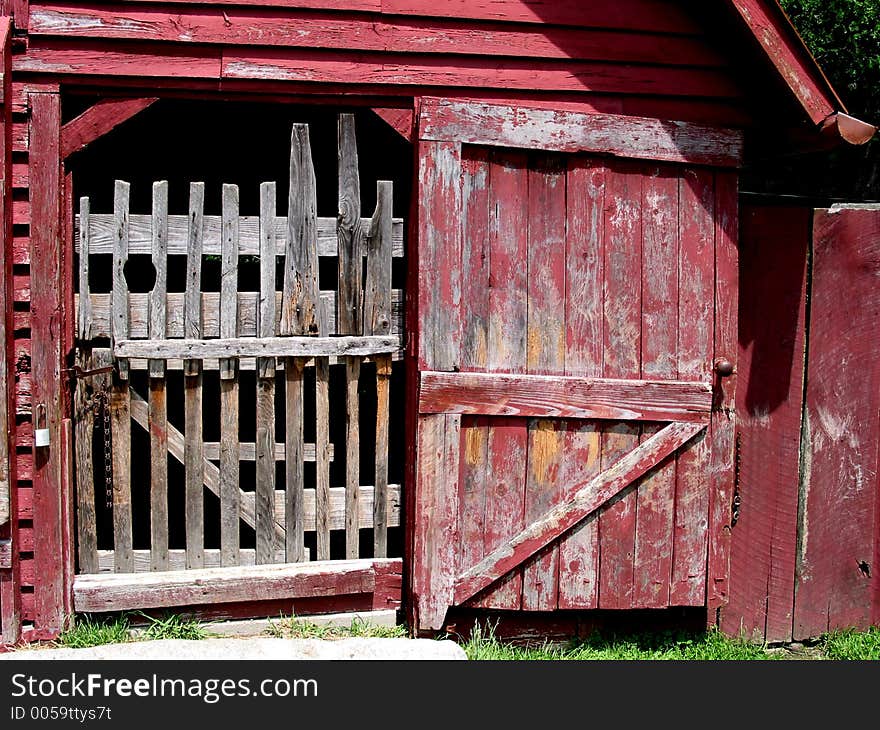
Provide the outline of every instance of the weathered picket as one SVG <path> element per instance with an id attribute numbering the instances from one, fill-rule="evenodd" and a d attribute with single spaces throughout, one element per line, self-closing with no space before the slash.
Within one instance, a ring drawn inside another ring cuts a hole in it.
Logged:
<path id="1" fill-rule="evenodd" d="M 131 214 L 128 182 L 116 181 L 113 216 L 93 213 L 88 198 L 81 199 L 76 241 L 79 254 L 77 380 L 75 395 L 78 572 L 82 573 L 186 570 L 360 557 L 360 529 L 373 529 L 373 558 L 386 557 L 388 528 L 400 525 L 401 486 L 388 483 L 391 360 L 400 358 L 402 293 L 391 289 L 392 256 L 402 256 L 403 221 L 392 219 L 392 183 L 379 181 L 375 215 L 362 221 L 354 116 L 339 116 L 339 214 L 336 220 L 318 217 L 315 175 L 307 125 L 293 124 L 287 217 L 276 216 L 276 182 L 261 184 L 259 217 L 239 215 L 239 187 L 223 185 L 221 216 L 205 215 L 205 184 L 190 184 L 188 217 L 169 215 L 167 182 L 154 182 L 151 216 Z M 368 380 L 360 376 L 365 360 L 375 365 L 376 433 L 372 468 L 361 463 L 360 402 Z M 344 366 L 344 444 L 332 442 L 331 365 Z M 125 266 L 131 255 L 150 255 L 156 278 L 150 293 L 129 292 Z M 149 433 L 149 475 L 131 473 L 132 422 Z M 134 540 L 133 496 L 145 486 L 149 493 L 149 546 Z M 171 525 L 182 523 L 170 495 L 169 458 L 183 465 L 183 540 L 175 539 Z M 168 387 L 173 371 L 183 370 L 183 428 L 173 425 L 169 414 Z M 113 259 L 111 292 L 92 292 L 89 265 L 109 252 Z M 259 292 L 239 291 L 239 264 L 242 256 L 259 257 Z M 338 256 L 338 288 L 334 291 L 319 290 L 319 260 Z M 219 291 L 205 291 L 201 275 L 206 255 L 221 258 Z M 184 292 L 169 292 L 169 274 L 186 255 Z M 255 417 L 255 441 L 241 440 L 240 426 L 249 406 Z M 219 374 L 219 403 L 209 402 L 207 371 Z M 219 440 L 206 439 L 206 417 L 219 414 Z M 255 370 L 256 391 L 252 394 L 242 388 L 242 371 Z M 345 532 L 344 551 L 331 555 L 331 532 Z M 206 503 L 219 503 L 219 525 L 206 524 Z M 331 461 L 345 459 L 340 485 L 331 482 Z M 100 513 L 112 513 L 112 539 L 99 528 Z M 242 462 L 255 464 L 252 488 L 242 477 Z M 253 531 L 253 547 L 242 546 L 242 523 Z M 284 274 L 282 291 L 276 291 L 276 270 L 280 258 Z M 284 460 L 283 484 L 277 484 L 276 463 Z M 314 533 L 314 556 L 306 547 L 306 533 Z M 205 535 L 217 533 L 220 542 L 207 544 Z M 375 485 L 361 484 L 372 470 Z M 314 424 L 306 423 L 306 410 L 314 414 Z M 305 434 L 314 430 L 314 442 L 306 443 Z M 110 454 L 110 463 L 104 466 L 102 450 Z M 146 397 L 137 390 L 145 381 Z"/>

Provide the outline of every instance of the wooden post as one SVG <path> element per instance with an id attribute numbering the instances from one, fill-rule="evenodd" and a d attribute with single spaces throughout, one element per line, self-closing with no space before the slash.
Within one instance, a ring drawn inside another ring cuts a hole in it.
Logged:
<path id="1" fill-rule="evenodd" d="M 338 257 L 337 335 L 360 334 L 362 330 L 361 303 L 362 298 L 361 281 L 362 258 L 360 216 L 360 187 L 354 116 L 350 114 L 340 114 L 338 120 L 338 221 L 337 225 Z M 358 514 L 359 474 L 359 409 L 358 386 L 360 371 L 360 360 L 355 357 L 345 358 L 346 377 L 346 558 L 358 558 L 359 546 Z"/>
<path id="2" fill-rule="evenodd" d="M 151 557 L 151 569 L 159 571 L 169 569 L 168 545 L 168 471 L 166 373 L 165 360 L 149 360 L 149 416 L 151 487 L 150 491 Z M 152 221 L 152 262 L 157 276 L 149 301 L 149 339 L 162 339 L 166 336 L 167 292 L 168 182 L 162 181 L 153 184 Z"/>
<path id="3" fill-rule="evenodd" d="M 392 216 L 393 182 L 380 180 L 377 184 L 377 204 L 367 237 L 367 259 L 364 310 L 364 334 L 370 335 L 391 334 L 391 310 Z M 375 356 L 377 399 L 373 523 L 374 557 L 385 557 L 387 553 L 387 508 L 389 407 L 392 361 L 390 356 Z"/>
<path id="4" fill-rule="evenodd" d="M 130 395 L 128 380 L 129 364 L 126 359 L 118 359 L 117 364 L 118 377 L 114 377 L 110 398 L 110 409 L 112 432 L 113 506 L 114 561 L 116 572 L 133 572 L 133 546 L 131 496 L 131 465 L 130 460 L 131 438 Z M 127 182 L 116 181 L 114 195 L 115 230 L 116 234 L 113 258 L 113 267 L 111 316 L 112 338 L 114 342 L 127 338 L 129 329 L 129 314 L 128 291 L 124 270 L 128 257 L 130 187 Z"/>
<path id="5" fill-rule="evenodd" d="M 274 455 L 275 434 L 275 358 L 258 358 L 257 370 L 256 439 L 256 564 L 272 563 L 275 559 L 274 518 L 275 465 Z M 276 251 L 275 237 L 276 183 L 262 183 L 260 190 L 260 297 L 258 328 L 258 337 L 273 337 L 275 333 L 275 285 Z"/>
<path id="6" fill-rule="evenodd" d="M 185 511 L 187 568 L 201 568 L 204 564 L 204 479 L 202 401 L 202 374 L 201 361 L 187 359 L 184 363 L 185 387 L 185 440 L 184 445 L 186 505 Z M 201 335 L 201 277 L 203 233 L 204 183 L 191 183 L 190 187 L 187 271 L 184 318 L 184 333 L 187 338 L 198 339 Z"/>
<path id="7" fill-rule="evenodd" d="M 59 149 L 60 129 L 60 99 L 57 93 L 30 94 L 31 116 L 29 125 L 31 190 L 31 278 L 32 394 L 33 404 L 44 406 L 50 446 L 34 448 L 33 483 L 33 520 L 40 527 L 34 534 L 34 562 L 36 574 L 40 576 L 34 598 L 34 623 L 37 630 L 60 630 L 64 624 L 64 572 L 62 538 L 61 479 L 61 376 L 62 358 L 60 257 L 61 189 Z"/>
<path id="8" fill-rule="evenodd" d="M 239 463 L 239 399 L 238 362 L 231 358 L 220 361 L 221 417 L 220 470 L 221 539 L 221 559 L 224 566 L 238 565 L 240 557 L 239 532 L 240 514 Z M 223 185 L 222 216 L 220 318 L 221 337 L 238 337 L 238 303 L 237 299 L 239 247 L 239 191 L 236 185 Z"/>

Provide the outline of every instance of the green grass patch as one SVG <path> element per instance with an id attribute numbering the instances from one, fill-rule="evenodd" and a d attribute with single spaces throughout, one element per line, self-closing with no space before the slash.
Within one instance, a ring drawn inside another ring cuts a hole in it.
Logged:
<path id="1" fill-rule="evenodd" d="M 405 627 L 401 626 L 388 627 L 371 624 L 358 617 L 353 618 L 349 626 L 335 626 L 318 624 L 304 619 L 293 617 L 282 617 L 272 623 L 267 631 L 272 637 L 290 639 L 337 639 L 358 637 L 365 638 L 404 638 L 408 635 Z"/>
<path id="2" fill-rule="evenodd" d="M 477 626 L 463 646 L 470 660 L 739 660 L 769 660 L 775 658 L 766 653 L 763 647 L 738 640 L 731 639 L 716 631 L 712 631 L 702 634 L 692 634 L 667 632 L 632 635 L 607 635 L 597 634 L 582 640 L 574 640 L 565 645 L 546 642 L 520 646 L 503 642 L 496 638 L 493 626 Z"/>
<path id="3" fill-rule="evenodd" d="M 59 646 L 69 648 L 84 648 L 116 643 L 126 643 L 134 641 L 172 639 L 198 640 L 208 638 L 209 634 L 204 624 L 182 618 L 176 615 L 169 615 L 159 618 L 151 617 L 141 613 L 125 613 L 114 616 L 97 618 L 87 615 L 76 616 L 75 627 L 62 633 L 54 643 Z M 132 625 L 132 620 L 135 616 L 138 623 L 147 622 L 145 627 Z"/>
<path id="4" fill-rule="evenodd" d="M 850 629 L 837 631 L 824 635 L 820 643 L 821 650 L 829 660 L 880 660 L 880 627 L 873 627 L 863 632 Z"/>

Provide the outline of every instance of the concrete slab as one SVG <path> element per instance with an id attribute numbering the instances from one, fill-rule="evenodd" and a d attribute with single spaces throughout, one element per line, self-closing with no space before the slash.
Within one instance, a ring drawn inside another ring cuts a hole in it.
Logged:
<path id="1" fill-rule="evenodd" d="M 466 660 L 465 652 L 454 642 L 446 640 L 391 638 L 355 638 L 335 640 L 301 639 L 250 638 L 228 639 L 180 640 L 163 640 L 126 643 L 79 649 L 61 648 L 11 651 L 0 655 L 0 661 L 33 660 L 90 660 L 103 659 L 126 660 L 341 660 L 352 659 L 375 660 Z"/>

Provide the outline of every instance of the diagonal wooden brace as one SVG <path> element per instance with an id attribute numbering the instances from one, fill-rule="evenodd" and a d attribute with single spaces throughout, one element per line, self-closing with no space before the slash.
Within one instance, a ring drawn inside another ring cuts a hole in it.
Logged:
<path id="1" fill-rule="evenodd" d="M 707 427 L 707 422 L 695 423 L 673 422 L 631 451 L 610 467 L 578 487 L 577 491 L 571 499 L 555 508 L 504 543 L 471 568 L 459 576 L 455 583 L 454 604 L 460 605 L 524 562 L 540 550 L 575 526 L 637 479 L 649 471 Z"/>
<path id="2" fill-rule="evenodd" d="M 145 430 L 149 430 L 149 404 L 131 388 L 131 413 L 132 419 Z M 183 463 L 185 435 L 168 423 L 168 451 L 178 462 Z M 241 490 L 241 519 L 252 528 L 256 525 L 256 517 L 255 496 L 253 492 L 246 492 Z M 204 485 L 214 494 L 219 496 L 220 486 L 220 472 L 218 467 L 206 458 L 204 462 Z M 279 544 L 284 545 L 285 533 L 284 526 L 275 521 L 275 534 Z"/>

